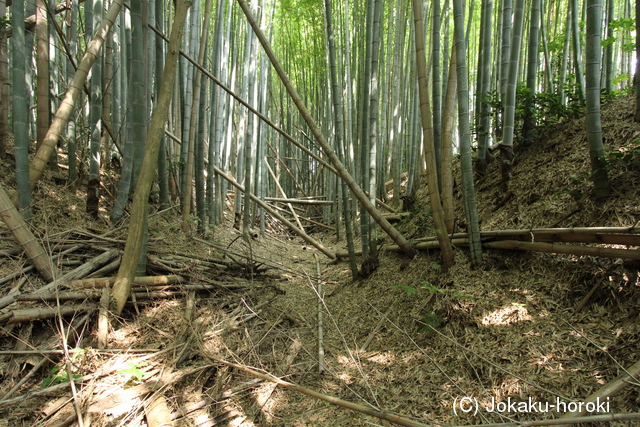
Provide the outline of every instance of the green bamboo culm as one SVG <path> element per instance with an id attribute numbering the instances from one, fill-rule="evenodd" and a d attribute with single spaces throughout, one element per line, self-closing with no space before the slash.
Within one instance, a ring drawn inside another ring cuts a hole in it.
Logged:
<path id="1" fill-rule="evenodd" d="M 15 145 L 16 176 L 18 200 L 18 208 L 21 214 L 25 219 L 31 216 L 30 206 L 31 202 L 28 149 L 29 149 L 28 122 L 28 113 L 29 103 L 27 99 L 27 88 L 25 78 L 26 72 L 24 14 L 24 1 L 15 1 L 12 6 L 12 20 L 13 36 L 11 40 L 12 44 L 12 97 L 13 129 Z"/>

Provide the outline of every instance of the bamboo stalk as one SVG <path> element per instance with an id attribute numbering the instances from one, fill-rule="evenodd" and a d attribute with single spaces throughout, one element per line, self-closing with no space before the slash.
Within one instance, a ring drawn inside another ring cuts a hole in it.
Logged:
<path id="1" fill-rule="evenodd" d="M 168 275 L 164 276 L 140 276 L 133 279 L 132 286 L 141 286 L 166 285 L 180 283 L 184 281 L 184 277 L 177 275 Z M 70 288 L 80 288 L 84 289 L 97 288 L 102 288 L 110 286 L 115 282 L 116 278 L 112 277 L 113 278 L 96 278 L 76 280 L 69 283 Z"/>
<path id="2" fill-rule="evenodd" d="M 334 202 L 329 200 L 317 200 L 295 199 L 284 198 L 270 197 L 265 197 L 265 201 L 274 202 L 294 204 L 309 205 L 333 205 Z"/>
<path id="3" fill-rule="evenodd" d="M 277 73 L 294 103 L 305 120 L 316 140 L 332 163 L 341 179 L 347 184 L 357 199 L 386 234 L 388 234 L 392 240 L 402 248 L 407 255 L 412 256 L 416 255 L 416 249 L 387 221 L 382 216 L 353 178 L 338 157 L 327 141 L 304 104 L 302 99 L 297 93 L 277 59 L 266 38 L 256 21 L 246 1 L 242 0 L 238 0 L 238 3 L 242 9 L 249 23 L 252 27 Z M 335 256 L 331 254 L 332 260 Z"/>
<path id="4" fill-rule="evenodd" d="M 503 241 L 487 242 L 483 243 L 483 247 L 498 249 L 524 250 L 551 253 L 556 253 L 578 255 L 584 255 L 614 258 L 640 260 L 640 250 L 634 249 L 619 249 L 583 246 L 548 243 L 533 243 L 508 240 Z"/>
<path id="5" fill-rule="evenodd" d="M 0 184 L 0 216 L 7 226 L 17 242 L 23 247 L 27 255 L 40 274 L 48 281 L 54 280 L 60 274 L 54 265 L 42 246 L 33 234 L 2 186 Z"/>
<path id="6" fill-rule="evenodd" d="M 96 308 L 95 305 L 89 304 L 81 305 L 64 306 L 48 308 L 35 308 L 14 310 L 6 313 L 0 316 L 0 324 L 12 324 L 56 317 L 58 315 L 63 316 L 74 315 L 83 312 L 90 311 Z"/>

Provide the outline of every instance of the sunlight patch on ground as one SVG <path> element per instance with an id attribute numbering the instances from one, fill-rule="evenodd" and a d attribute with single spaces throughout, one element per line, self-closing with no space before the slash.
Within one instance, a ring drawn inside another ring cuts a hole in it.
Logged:
<path id="1" fill-rule="evenodd" d="M 495 311 L 486 314 L 482 319 L 481 323 L 486 326 L 510 325 L 522 321 L 530 321 L 534 319 L 529 314 L 528 309 L 523 304 L 515 303 L 511 303 Z"/>
<path id="2" fill-rule="evenodd" d="M 375 354 L 367 358 L 369 361 L 383 365 L 392 365 L 396 360 L 395 354 L 394 354 L 390 352 L 382 352 Z"/>

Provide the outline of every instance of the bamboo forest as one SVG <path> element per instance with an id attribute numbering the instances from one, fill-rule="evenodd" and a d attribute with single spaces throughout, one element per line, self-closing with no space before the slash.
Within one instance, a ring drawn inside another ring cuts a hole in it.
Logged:
<path id="1" fill-rule="evenodd" d="M 640 415 L 640 1 L 607 0 L 0 0 L 0 426 L 263 427 L 407 426 L 431 427 L 638 426 Z"/>

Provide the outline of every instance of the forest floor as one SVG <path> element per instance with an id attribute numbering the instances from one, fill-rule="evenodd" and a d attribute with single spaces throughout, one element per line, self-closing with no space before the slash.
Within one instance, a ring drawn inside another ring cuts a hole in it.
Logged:
<path id="1" fill-rule="evenodd" d="M 333 263 L 271 220 L 266 235 L 246 241 L 231 227 L 232 217 L 207 237 L 214 247 L 183 234 L 176 209 L 149 217 L 149 274 L 181 274 L 187 283 L 211 286 L 195 295 L 141 300 L 127 307 L 122 317 L 111 319 L 107 349 L 97 350 L 96 314 L 72 333 L 70 362 L 77 402 L 92 426 L 147 426 L 144 411 L 164 397 L 177 426 L 345 426 L 392 425 L 385 421 L 261 380 L 220 359 L 274 375 L 310 390 L 370 408 L 393 412 L 429 425 L 464 425 L 557 418 L 567 411 L 550 406 L 547 412 L 483 410 L 494 402 L 572 403 L 589 396 L 637 362 L 640 349 L 640 263 L 617 259 L 486 249 L 481 267 L 471 270 L 467 248 L 455 248 L 456 264 L 446 272 L 439 264 L 440 251 L 421 252 L 413 259 L 384 249 L 390 239 L 382 237 L 378 268 L 367 278 L 353 283 L 347 262 Z M 609 176 L 614 195 L 602 203 L 593 201 L 585 119 L 572 120 L 543 130 L 531 146 L 517 149 L 513 180 L 502 184 L 497 160 L 489 166 L 486 178 L 476 186 L 482 230 L 604 226 L 635 226 L 640 218 L 640 152 L 634 151 L 640 138 L 640 125 L 633 122 L 633 98 L 621 98 L 603 108 L 605 146 L 611 166 Z M 0 340 L 0 426 L 39 426 L 72 425 L 75 421 L 72 394 L 65 382 L 66 366 L 57 353 L 6 355 L 6 350 L 61 349 L 60 328 L 83 319 L 79 316 L 2 326 Z M 54 255 L 66 243 L 84 243 L 82 249 L 61 259 L 80 264 L 109 248 L 124 249 L 125 228 L 107 237 L 96 237 L 122 224 L 110 224 L 106 205 L 97 221 L 84 214 L 85 190 L 81 185 L 74 195 L 65 186 L 66 171 L 50 172 L 34 193 L 33 228 Z M 397 227 L 410 240 L 433 235 L 426 188 L 421 188 L 410 216 Z M 614 413 L 637 412 L 640 405 L 640 386 L 635 381 L 609 400 L 607 411 Z M 45 283 L 34 274 L 25 274 L 5 283 L 0 298 L 11 291 L 29 293 Z M 1 256 L 0 279 L 27 266 L 24 255 Z M 324 373 L 318 373 L 318 304 L 323 308 Z M 463 413 L 457 406 L 464 397 L 477 399 L 482 408 L 476 413 Z M 333 235 L 317 233 L 314 237 L 335 250 L 346 249 Z M 3 160 L 1 182 L 10 189 L 13 168 L 10 158 Z M 0 249 L 18 248 L 6 228 L 0 228 Z M 43 302 L 19 302 L 0 311 L 43 306 Z M 459 184 L 456 189 L 458 223 L 464 227 Z M 615 426 L 634 425 L 631 421 L 610 423 Z M 318 283 L 322 283 L 322 301 L 318 297 Z M 106 177 L 106 189 L 116 189 Z M 24 383 L 7 395 L 24 378 Z"/>

